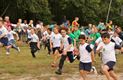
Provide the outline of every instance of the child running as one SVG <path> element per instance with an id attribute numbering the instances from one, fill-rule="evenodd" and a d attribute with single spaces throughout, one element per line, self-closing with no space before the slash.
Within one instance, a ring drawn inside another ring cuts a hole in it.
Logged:
<path id="1" fill-rule="evenodd" d="M 10 29 L 12 28 L 8 28 L 7 38 L 8 38 L 7 53 L 6 51 L 7 56 L 8 55 L 10 54 L 10 49 L 11 47 L 18 51 L 19 52 L 20 52 L 20 48 L 16 46 L 18 45 L 15 44 L 15 40 L 13 35 L 16 35 L 18 41 L 19 39 L 18 34 L 15 32 Z"/>
<path id="2" fill-rule="evenodd" d="M 40 48 L 40 42 L 38 37 L 35 32 L 35 29 L 32 28 L 31 31 L 31 41 L 29 41 L 30 46 L 31 50 L 32 57 L 35 58 L 36 58 L 35 54 Z"/>
<path id="3" fill-rule="evenodd" d="M 60 60 L 58 70 L 54 73 L 61 75 L 62 74 L 62 70 L 64 63 L 64 62 L 68 56 L 69 61 L 72 63 L 74 61 L 73 56 L 73 51 L 74 49 L 72 45 L 72 39 L 65 33 L 67 33 L 67 29 L 66 28 L 62 28 L 61 30 L 62 38 L 62 45 L 61 49 L 63 50 L 62 53 L 61 59 Z"/>
<path id="4" fill-rule="evenodd" d="M 59 34 L 59 30 L 58 26 L 55 26 L 54 29 L 54 34 L 51 36 L 50 45 L 51 50 L 53 50 L 53 63 L 51 65 L 52 67 L 56 67 L 58 65 L 56 64 L 58 59 L 60 55 L 59 53 L 60 53 L 61 39 L 62 37 L 60 33 Z"/>
<path id="5" fill-rule="evenodd" d="M 87 77 L 87 73 L 89 73 L 90 72 L 92 68 L 92 64 L 94 61 L 94 54 L 93 50 L 89 44 L 87 42 L 86 44 L 86 39 L 85 35 L 80 35 L 79 38 L 80 42 L 79 49 L 80 60 L 79 67 L 81 78 L 80 80 L 91 80 Z"/>
<path id="6" fill-rule="evenodd" d="M 99 43 L 99 44 L 96 50 L 97 50 L 98 54 L 101 50 L 102 56 L 102 62 L 103 62 L 102 66 L 102 70 L 104 74 L 107 78 L 109 80 L 118 80 L 118 78 L 116 74 L 114 72 L 113 67 L 115 66 L 116 62 L 115 49 L 121 49 L 122 52 L 123 50 L 123 48 L 120 48 L 122 47 L 110 41 L 110 35 L 108 33 L 104 33 L 101 35 L 102 39 L 103 42 Z"/>

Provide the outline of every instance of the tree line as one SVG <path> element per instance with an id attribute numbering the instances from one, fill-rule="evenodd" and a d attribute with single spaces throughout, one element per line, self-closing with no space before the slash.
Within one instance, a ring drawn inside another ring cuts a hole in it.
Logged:
<path id="1" fill-rule="evenodd" d="M 87 25 L 88 23 L 92 23 L 96 24 L 101 20 L 105 22 L 109 6 L 110 0 L 0 0 L 0 16 L 4 17 L 5 15 L 10 16 L 12 22 L 16 22 L 18 18 L 26 19 L 29 20 L 31 19 L 36 20 L 40 20 L 47 24 L 52 23 L 50 22 L 54 21 L 60 24 L 62 22 L 63 18 L 63 16 L 66 16 L 68 20 L 72 21 L 74 18 L 74 17 L 78 16 L 80 19 L 79 23 L 82 25 Z M 121 15 L 121 7 L 123 4 L 123 0 L 112 0 L 111 8 L 109 18 L 111 20 L 114 22 L 116 23 L 114 24 L 122 25 L 123 21 L 123 17 Z"/>

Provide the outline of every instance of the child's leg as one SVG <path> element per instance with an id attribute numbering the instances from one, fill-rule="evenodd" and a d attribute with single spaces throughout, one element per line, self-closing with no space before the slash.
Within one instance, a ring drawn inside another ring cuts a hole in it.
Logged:
<path id="1" fill-rule="evenodd" d="M 12 47 L 13 48 L 19 52 L 20 52 L 20 48 L 17 46 L 15 45 L 17 44 L 13 44 Z"/>
<path id="2" fill-rule="evenodd" d="M 113 70 L 112 70 L 110 71 L 109 72 L 110 76 L 115 80 L 118 80 L 118 78 L 116 74 L 115 74 Z"/>
<path id="3" fill-rule="evenodd" d="M 56 64 L 60 56 L 59 51 L 56 49 L 53 55 L 54 57 L 53 56 L 54 60 L 53 63 Z"/>
<path id="4" fill-rule="evenodd" d="M 67 55 L 62 55 L 59 63 L 59 67 L 58 70 L 54 73 L 61 75 L 62 74 L 62 70 L 64 63 L 64 62 L 66 59 Z"/>
<path id="5" fill-rule="evenodd" d="M 85 80 L 89 80 L 88 76 L 87 78 L 87 73 L 89 72 L 82 70 L 80 70 L 80 74 L 82 78 L 80 79 Z"/>
<path id="6" fill-rule="evenodd" d="M 70 62 L 71 64 L 75 59 L 74 60 L 74 56 L 72 52 L 71 50 L 71 52 L 67 52 L 68 60 L 69 58 Z"/>
<path id="7" fill-rule="evenodd" d="M 64 60 L 65 61 L 67 56 L 66 55 L 62 55 L 59 63 L 59 68 L 61 71 L 64 64 Z"/>
<path id="8" fill-rule="evenodd" d="M 10 48 L 13 46 L 10 45 L 8 46 L 6 46 L 6 54 L 10 54 Z"/>
<path id="9" fill-rule="evenodd" d="M 108 71 L 109 69 L 110 68 L 106 65 L 103 65 L 102 68 L 103 73 L 104 73 L 108 80 L 112 80 L 112 79 Z"/>

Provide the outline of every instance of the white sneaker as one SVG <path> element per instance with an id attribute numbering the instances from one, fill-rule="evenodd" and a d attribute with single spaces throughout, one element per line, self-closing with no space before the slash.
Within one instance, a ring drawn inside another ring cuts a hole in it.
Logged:
<path id="1" fill-rule="evenodd" d="M 95 66 L 92 66 L 91 72 L 95 73 L 93 74 L 98 74 Z"/>
<path id="2" fill-rule="evenodd" d="M 7 52 L 6 51 L 6 55 L 9 55 L 11 53 Z"/>
<path id="3" fill-rule="evenodd" d="M 17 46 L 18 52 L 20 52 L 20 48 L 18 47 Z"/>
<path id="4" fill-rule="evenodd" d="M 77 57 L 78 56 L 74 56 L 73 59 L 76 59 Z"/>

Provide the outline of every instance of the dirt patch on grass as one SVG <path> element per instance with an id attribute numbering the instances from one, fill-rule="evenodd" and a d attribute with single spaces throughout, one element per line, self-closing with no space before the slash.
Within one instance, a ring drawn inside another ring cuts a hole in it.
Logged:
<path id="1" fill-rule="evenodd" d="M 80 77 L 78 73 L 77 73 L 73 75 L 69 74 L 58 75 L 54 74 L 42 74 L 37 76 L 31 75 L 22 75 L 18 76 L 7 74 L 1 74 L 0 76 L 0 80 L 80 80 Z M 97 75 L 91 74 L 87 76 L 90 78 L 92 79 L 90 80 L 107 80 L 105 76 L 103 75 Z M 123 73 L 119 73 L 121 74 L 118 74 L 119 79 L 117 80 L 123 80 Z"/>

